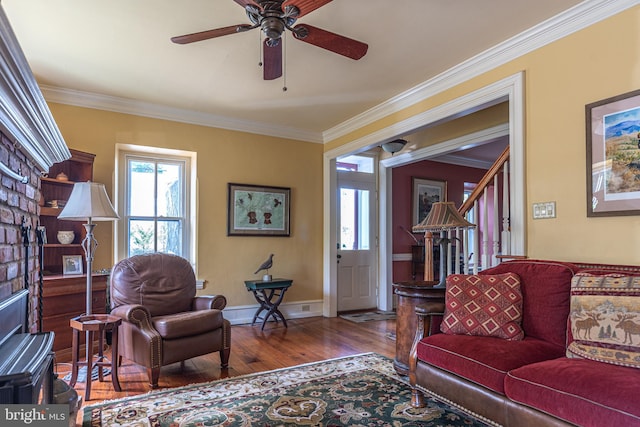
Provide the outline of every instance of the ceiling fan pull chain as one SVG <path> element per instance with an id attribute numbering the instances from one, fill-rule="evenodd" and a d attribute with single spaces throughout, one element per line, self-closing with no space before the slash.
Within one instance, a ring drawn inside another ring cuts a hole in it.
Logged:
<path id="1" fill-rule="evenodd" d="M 282 33 L 281 39 L 283 44 L 283 84 L 282 92 L 286 92 L 288 89 L 286 85 L 287 69 L 286 65 L 287 51 L 287 46 L 288 44 L 285 39 L 286 39 L 286 33 Z"/>
<path id="2" fill-rule="evenodd" d="M 259 46 L 259 57 L 258 66 L 261 67 L 263 66 L 263 59 L 262 61 L 263 55 L 263 49 L 262 36 L 262 32 L 258 32 Z"/>

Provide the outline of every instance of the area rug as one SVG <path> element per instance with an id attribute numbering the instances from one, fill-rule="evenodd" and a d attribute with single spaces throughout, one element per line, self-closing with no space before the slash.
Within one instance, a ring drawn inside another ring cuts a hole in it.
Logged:
<path id="1" fill-rule="evenodd" d="M 396 319 L 396 313 L 392 311 L 372 311 L 370 312 L 366 312 L 350 314 L 342 314 L 338 317 L 357 323 L 371 321 L 392 320 Z"/>
<path id="2" fill-rule="evenodd" d="M 95 404 L 84 408 L 83 426 L 103 427 L 124 426 L 180 427 L 185 426 L 330 426 L 445 426 L 449 427 L 466 426 L 480 427 L 487 425 L 457 409 L 430 398 L 426 408 L 413 408 L 410 403 L 411 391 L 406 379 L 396 374 L 390 359 L 374 353 L 363 354 L 313 363 L 206 383 L 152 392 L 143 395 Z"/>

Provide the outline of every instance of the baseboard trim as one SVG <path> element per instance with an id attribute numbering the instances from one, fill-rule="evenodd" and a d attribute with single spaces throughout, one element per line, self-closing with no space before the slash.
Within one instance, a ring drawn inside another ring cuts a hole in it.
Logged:
<path id="1" fill-rule="evenodd" d="M 308 301 L 284 302 L 278 307 L 286 319 L 292 319 L 323 316 L 323 304 L 322 300 L 311 300 Z M 234 306 L 224 308 L 224 318 L 230 321 L 231 325 L 250 324 L 259 305 L 255 304 L 256 305 Z M 268 321 L 273 321 L 272 318 Z"/>

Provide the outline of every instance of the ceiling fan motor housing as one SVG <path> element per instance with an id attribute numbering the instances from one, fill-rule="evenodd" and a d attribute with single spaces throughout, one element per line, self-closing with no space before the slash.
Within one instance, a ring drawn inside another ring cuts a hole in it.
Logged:
<path id="1" fill-rule="evenodd" d="M 282 19 L 278 17 L 265 17 L 261 23 L 261 28 L 267 38 L 275 40 L 280 38 L 285 29 L 285 25 Z"/>

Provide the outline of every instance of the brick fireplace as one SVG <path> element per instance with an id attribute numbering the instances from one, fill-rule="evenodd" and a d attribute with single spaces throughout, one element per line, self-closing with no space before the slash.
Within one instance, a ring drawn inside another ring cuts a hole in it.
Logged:
<path id="1" fill-rule="evenodd" d="M 28 314 L 28 330 L 34 333 L 37 329 L 37 316 L 39 288 L 39 273 L 38 248 L 35 231 L 38 224 L 38 202 L 40 198 L 40 178 L 41 172 L 26 155 L 21 149 L 19 144 L 14 144 L 5 134 L 0 133 L 1 140 L 0 151 L 0 162 L 19 174 L 28 178 L 28 183 L 23 183 L 16 179 L 3 174 L 0 181 L 0 300 L 8 297 L 22 289 L 29 288 Z M 28 242 L 25 248 L 25 237 Z"/>

